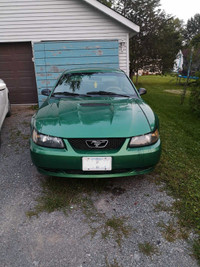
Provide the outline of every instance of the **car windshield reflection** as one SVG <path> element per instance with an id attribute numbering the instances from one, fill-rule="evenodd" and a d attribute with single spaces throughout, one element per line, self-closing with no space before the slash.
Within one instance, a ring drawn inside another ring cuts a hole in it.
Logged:
<path id="1" fill-rule="evenodd" d="M 94 72 L 91 73 L 70 73 L 62 75 L 57 84 L 52 95 L 53 96 L 59 95 L 62 96 L 78 96 L 101 95 L 106 95 L 124 97 L 138 97 L 133 86 L 129 80 L 124 73 L 114 73 L 110 72 L 108 73 Z"/>

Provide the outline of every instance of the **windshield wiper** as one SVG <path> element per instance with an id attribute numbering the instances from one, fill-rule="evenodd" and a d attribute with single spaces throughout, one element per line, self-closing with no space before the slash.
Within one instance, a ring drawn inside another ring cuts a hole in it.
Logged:
<path id="1" fill-rule="evenodd" d="M 86 94 L 82 94 L 67 92 L 56 92 L 54 93 L 50 96 L 54 96 L 53 97 L 57 95 L 72 96 L 80 96 L 91 97 L 91 96 Z"/>
<path id="2" fill-rule="evenodd" d="M 91 91 L 93 92 L 88 92 L 87 95 L 106 95 L 115 96 L 128 97 L 128 98 L 132 96 L 128 95 L 120 94 L 112 92 L 100 91 Z"/>

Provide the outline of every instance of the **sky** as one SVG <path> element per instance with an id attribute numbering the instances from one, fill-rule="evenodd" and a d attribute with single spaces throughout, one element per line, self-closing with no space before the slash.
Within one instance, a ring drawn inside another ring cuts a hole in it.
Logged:
<path id="1" fill-rule="evenodd" d="M 160 0 L 161 6 L 160 8 L 165 10 L 167 14 L 170 14 L 175 16 L 182 20 L 184 20 L 185 23 L 187 23 L 187 20 L 194 16 L 196 13 L 200 13 L 200 0 Z"/>

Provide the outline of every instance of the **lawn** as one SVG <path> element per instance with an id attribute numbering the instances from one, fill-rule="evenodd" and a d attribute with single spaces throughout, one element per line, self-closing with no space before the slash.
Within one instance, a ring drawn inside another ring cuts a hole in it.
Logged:
<path id="1" fill-rule="evenodd" d="M 170 193 L 177 199 L 176 206 L 181 225 L 186 227 L 195 229 L 196 233 L 200 236 L 200 118 L 192 113 L 189 106 L 189 95 L 188 93 L 183 105 L 180 105 L 181 97 L 178 90 L 183 90 L 183 86 L 176 83 L 176 78 L 169 76 L 143 76 L 139 78 L 139 83 L 136 88 L 144 87 L 148 90 L 147 94 L 142 97 L 153 109 L 158 114 L 160 121 L 160 133 L 162 141 L 162 155 L 161 160 L 155 171 L 159 180 L 165 182 Z M 200 262 L 200 239 L 194 243 L 194 252 Z"/>

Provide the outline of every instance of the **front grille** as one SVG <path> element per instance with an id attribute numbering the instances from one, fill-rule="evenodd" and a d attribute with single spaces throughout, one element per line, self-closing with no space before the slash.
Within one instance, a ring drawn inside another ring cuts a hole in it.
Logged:
<path id="1" fill-rule="evenodd" d="M 70 138 L 68 140 L 70 144 L 73 148 L 73 149 L 78 150 L 113 150 L 118 150 L 121 148 L 125 141 L 125 138 L 99 138 L 93 139 L 89 138 L 85 139 L 79 138 Z M 90 141 L 107 140 L 108 142 L 106 146 L 102 148 L 100 147 L 92 147 L 94 148 L 88 147 L 86 141 Z"/>

